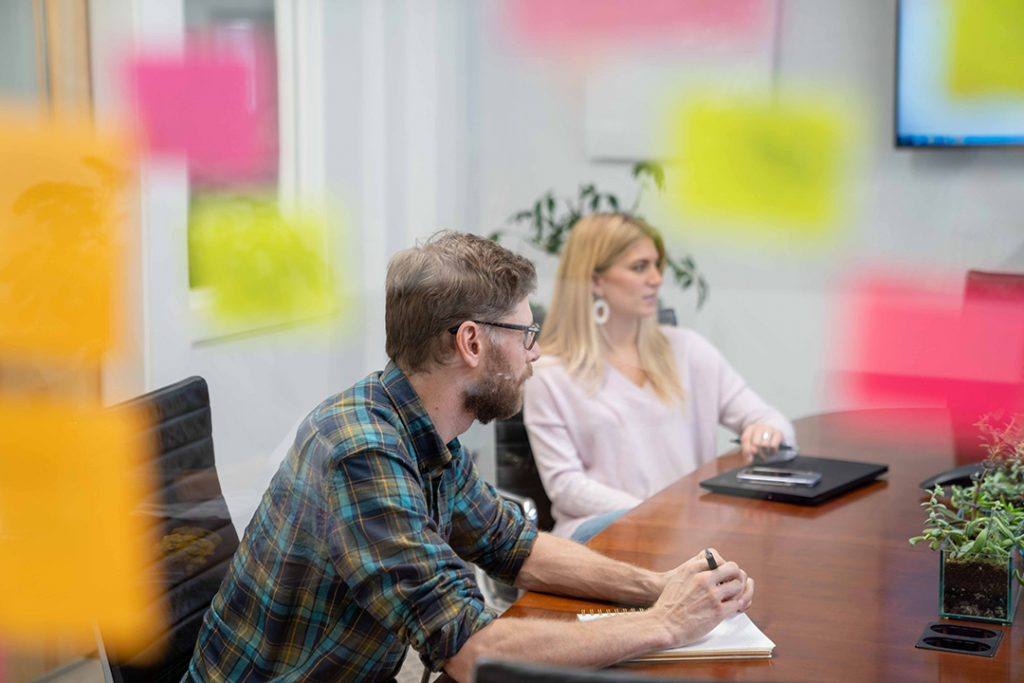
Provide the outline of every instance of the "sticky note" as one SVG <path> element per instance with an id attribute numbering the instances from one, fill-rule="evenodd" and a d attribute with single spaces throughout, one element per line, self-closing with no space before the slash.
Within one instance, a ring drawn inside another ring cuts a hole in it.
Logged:
<path id="1" fill-rule="evenodd" d="M 948 63 L 949 87 L 952 94 L 966 97 L 990 95 L 1024 94 L 1024 4 L 1018 0 L 952 0 L 952 16 L 950 22 L 950 45 Z"/>
<path id="2" fill-rule="evenodd" d="M 1024 345 L 1024 295 L 995 298 L 983 295 L 964 296 L 960 283 L 875 274 L 854 282 L 842 298 L 837 310 L 843 311 L 841 357 L 835 360 L 839 384 L 846 397 L 862 405 L 910 405 L 943 407 L 953 410 L 954 428 L 967 429 L 985 414 L 995 410 L 1024 411 L 1024 366 L 1021 362 Z M 976 435 L 969 440 L 977 443 Z"/>
<path id="3" fill-rule="evenodd" d="M 213 298 L 213 310 L 217 317 L 228 323 L 247 322 L 279 323 L 330 314 L 336 304 L 333 275 L 327 257 L 330 248 L 325 219 L 312 213 L 284 216 L 274 199 L 210 196 L 196 200 L 190 214 L 189 236 L 190 276 L 193 288 L 210 290 Z"/>
<path id="4" fill-rule="evenodd" d="M 119 329 L 117 314 L 123 268 L 124 192 L 132 157 L 129 148 L 112 138 L 98 137 L 87 123 L 50 125 L 10 112 L 0 114 L 0 353 L 96 359 L 117 344 Z"/>
<path id="5" fill-rule="evenodd" d="M 137 452 L 143 419 L 123 411 L 116 413 L 72 403 L 16 403 L 9 398 L 0 400 L 0 585 L 4 594 L 0 604 L 0 631 L 6 641 L 30 642 L 57 637 L 85 645 L 94 643 L 94 623 L 101 627 L 106 644 L 115 649 L 139 647 L 155 640 L 164 621 L 164 614 L 156 584 L 145 573 L 155 560 L 155 547 L 136 512 L 150 488 L 147 454 Z"/>
<path id="6" fill-rule="evenodd" d="M 215 50 L 201 42 L 190 42 L 184 56 L 143 55 L 136 58 L 127 68 L 128 92 L 135 105 L 145 147 L 150 154 L 158 156 L 179 156 L 187 158 L 191 174 L 195 176 L 223 181 L 248 181 L 259 175 L 270 161 L 267 156 L 276 148 L 275 118 L 270 110 L 272 102 L 276 101 L 276 89 L 272 89 L 273 99 L 266 97 L 269 79 L 276 76 L 264 60 L 256 59 L 261 53 L 255 46 L 252 51 L 253 59 L 247 59 L 238 54 Z"/>
<path id="7" fill-rule="evenodd" d="M 670 170 L 667 199 L 670 206 L 689 218 L 724 219 L 738 233 L 772 233 L 806 239 L 819 238 L 833 231 L 841 212 L 842 186 L 848 158 L 846 147 L 848 132 L 843 120 L 829 107 L 809 101 L 779 101 L 707 97 L 700 96 L 682 101 L 671 111 L 668 155 L 679 163 Z"/>
<path id="8" fill-rule="evenodd" d="M 760 27 L 766 27 L 772 17 L 772 2 L 763 0 L 509 0 L 507 4 L 508 22 L 524 40 L 536 45 L 557 46 L 585 44 L 617 43 L 662 37 L 687 35 L 705 38 L 727 36 L 747 36 Z"/>

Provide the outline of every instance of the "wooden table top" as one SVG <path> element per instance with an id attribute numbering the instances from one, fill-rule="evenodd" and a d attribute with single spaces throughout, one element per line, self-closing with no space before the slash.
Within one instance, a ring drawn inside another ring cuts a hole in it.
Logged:
<path id="1" fill-rule="evenodd" d="M 747 681 L 1024 681 L 1024 628 L 1018 613 L 1017 628 L 985 625 L 1006 632 L 994 659 L 922 650 L 913 647 L 929 621 L 938 619 L 939 555 L 921 546 L 911 548 L 906 539 L 920 532 L 924 518 L 919 482 L 955 464 L 947 421 L 936 413 L 914 411 L 914 417 L 932 419 L 931 427 L 920 433 L 905 430 L 907 411 L 865 411 L 808 417 L 795 422 L 802 454 L 889 464 L 889 472 L 881 480 L 815 508 L 714 494 L 699 487 L 699 481 L 742 464 L 735 451 L 679 480 L 627 514 L 589 542 L 589 546 L 612 557 L 656 570 L 670 569 L 709 545 L 717 548 L 726 559 L 737 561 L 756 581 L 756 594 L 748 615 L 777 644 L 772 660 L 663 663 L 627 666 L 631 670 L 669 677 Z M 600 603 L 528 592 L 504 616 L 573 619 L 577 611 Z"/>

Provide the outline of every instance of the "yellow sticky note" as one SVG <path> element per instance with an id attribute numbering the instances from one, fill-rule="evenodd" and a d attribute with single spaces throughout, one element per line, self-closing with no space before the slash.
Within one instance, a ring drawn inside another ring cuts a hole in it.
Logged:
<path id="1" fill-rule="evenodd" d="M 950 24 L 949 87 L 954 95 L 966 96 L 1012 94 L 1024 94 L 1024 3 L 1019 0 L 952 0 L 953 4 Z"/>
<path id="2" fill-rule="evenodd" d="M 222 320 L 230 323 L 247 321 L 277 323 L 326 315 L 332 312 L 335 305 L 334 282 L 327 255 L 330 249 L 325 219 L 314 214 L 284 215 L 274 200 L 250 197 L 225 197 L 209 196 L 196 201 L 190 213 L 189 236 L 190 279 L 193 288 L 208 289 L 213 295 L 214 313 Z"/>
<path id="3" fill-rule="evenodd" d="M 70 403 L 18 403 L 5 398 L 0 401 L 0 592 L 0 639 L 30 643 L 57 635 L 85 646 L 94 642 L 94 624 L 101 627 L 106 645 L 117 651 L 132 650 L 155 641 L 165 617 L 156 584 L 146 573 L 154 565 L 156 549 L 137 511 L 151 487 L 145 454 L 139 453 L 142 419 L 122 411 L 116 413 Z"/>
<path id="4" fill-rule="evenodd" d="M 0 354 L 32 354 L 95 360 L 115 345 L 117 329 L 116 308 L 121 271 L 119 205 L 130 157 L 125 147 L 112 140 L 98 138 L 87 124 L 52 125 L 10 113 L 0 113 Z"/>
<path id="5" fill-rule="evenodd" d="M 680 163 L 670 171 L 668 202 L 688 217 L 723 219 L 742 230 L 774 231 L 800 237 L 819 237 L 833 228 L 839 213 L 841 181 L 844 174 L 846 134 L 842 120 L 828 108 L 811 103 L 700 97 L 680 104 L 672 112 L 668 155 Z"/>

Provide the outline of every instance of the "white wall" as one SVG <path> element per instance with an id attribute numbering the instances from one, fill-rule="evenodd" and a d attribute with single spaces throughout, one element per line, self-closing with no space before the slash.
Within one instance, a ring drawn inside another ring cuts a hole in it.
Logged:
<path id="1" fill-rule="evenodd" d="M 354 294 L 349 312 L 328 326 L 303 326 L 244 337 L 209 340 L 197 333 L 189 301 L 186 232 L 188 188 L 182 163 L 150 160 L 141 168 L 132 310 L 134 353 L 105 369 L 105 399 L 111 403 L 198 373 L 210 386 L 218 473 L 237 529 L 245 526 L 276 465 L 270 458 L 301 417 L 322 400 L 385 365 L 383 289 L 386 263 L 393 253 L 445 226 L 465 228 L 467 131 L 465 48 L 468 26 L 462 3 L 350 1 L 303 2 L 299 13 L 290 16 L 296 32 L 297 59 L 282 58 L 280 68 L 300 83 L 299 108 L 290 126 L 288 112 L 282 112 L 282 144 L 293 134 L 298 157 L 281 163 L 296 196 L 325 193 L 347 224 L 333 256 L 346 290 Z M 181 44 L 184 18 L 181 0 L 108 0 L 91 8 L 98 111 L 108 114 L 117 110 L 116 64 L 135 40 L 151 45 Z M 323 60 L 323 75 L 313 82 L 303 81 L 302 64 Z M 323 120 L 322 140 L 301 140 Z M 279 45 L 282 17 L 290 2 L 278 2 Z M 319 165 L 309 161 L 321 151 Z"/>
<path id="2" fill-rule="evenodd" d="M 677 308 L 682 322 L 704 333 L 732 362 L 757 391 L 794 418 L 840 406 L 835 397 L 825 394 L 824 375 L 834 340 L 831 334 L 838 280 L 859 266 L 881 261 L 930 268 L 1024 270 L 1024 191 L 1024 153 L 1012 150 L 897 151 L 892 144 L 895 0 L 783 0 L 777 83 L 781 86 L 823 86 L 841 94 L 854 112 L 865 111 L 863 167 L 855 185 L 853 222 L 835 247 L 810 259 L 789 253 L 726 247 L 686 236 L 688 228 L 656 212 L 650 214 L 660 225 L 679 228 L 670 241 L 673 248 L 692 252 L 711 283 L 711 299 L 701 312 L 694 311 L 693 300 L 666 283 L 664 294 Z M 584 62 L 568 66 L 564 59 L 528 53 L 510 44 L 500 26 L 500 2 L 491 0 L 481 9 L 473 42 L 473 106 L 480 133 L 473 167 L 479 190 L 477 221 L 484 229 L 495 226 L 550 187 L 571 195 L 579 182 L 592 181 L 632 197 L 627 165 L 591 162 L 586 158 L 584 137 Z M 551 260 L 542 259 L 542 298 L 550 297 Z"/>

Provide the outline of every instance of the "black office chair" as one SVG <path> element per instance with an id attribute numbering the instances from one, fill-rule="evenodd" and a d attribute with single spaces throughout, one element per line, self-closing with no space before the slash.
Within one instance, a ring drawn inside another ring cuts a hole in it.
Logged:
<path id="1" fill-rule="evenodd" d="M 148 441 L 156 449 L 153 466 L 157 490 L 139 511 L 160 541 L 158 564 L 153 567 L 153 580 L 159 584 L 165 594 L 168 620 L 166 631 L 160 639 L 114 661 L 109 660 L 104 650 L 100 632 L 100 652 L 105 664 L 105 680 L 117 683 L 180 681 L 191 658 L 203 617 L 220 585 L 239 542 L 216 474 L 212 436 L 211 412 L 207 384 L 201 377 L 193 377 L 142 396 L 121 405 L 145 411 L 151 418 L 149 429 L 139 435 L 140 441 Z"/>
<path id="2" fill-rule="evenodd" d="M 520 412 L 510 418 L 496 421 L 496 477 L 497 485 L 501 490 L 532 501 L 536 511 L 538 526 L 541 530 L 550 531 L 555 524 L 551 512 L 551 502 L 546 493 L 539 475 L 523 421 L 523 413 Z M 660 308 L 658 313 L 659 323 L 663 325 L 677 326 L 677 319 L 674 309 Z M 534 309 L 534 318 L 539 322 L 544 318 L 540 309 Z"/>
<path id="3" fill-rule="evenodd" d="M 524 663 L 489 661 L 481 661 L 476 667 L 474 679 L 475 683 L 653 683 L 674 680 L 696 681 L 699 679 L 681 678 L 650 677 L 627 671 L 603 671 L 588 669 L 576 669 Z"/>

